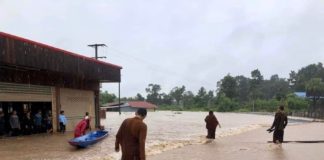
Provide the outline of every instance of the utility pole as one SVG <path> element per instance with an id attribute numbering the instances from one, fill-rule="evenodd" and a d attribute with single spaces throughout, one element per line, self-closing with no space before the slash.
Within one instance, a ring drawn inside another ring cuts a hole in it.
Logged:
<path id="1" fill-rule="evenodd" d="M 105 44 L 91 44 L 87 46 L 95 48 L 95 57 L 93 58 L 97 59 L 102 58 L 107 58 L 105 56 L 99 57 L 98 56 L 98 47 L 107 47 L 107 45 Z"/>
<path id="2" fill-rule="evenodd" d="M 95 48 L 95 57 L 93 58 L 97 59 L 102 58 L 106 58 L 106 56 L 104 56 L 98 57 L 98 47 L 107 47 L 107 45 L 105 44 L 91 44 L 87 46 Z M 120 100 L 120 81 L 118 84 L 118 91 L 119 97 L 118 95 L 119 110 L 119 115 L 121 115 L 121 111 Z M 99 116 L 99 111 L 98 109 L 97 109 L 98 111 L 96 111 Z M 100 92 L 99 93 L 100 95 Z"/>
<path id="3" fill-rule="evenodd" d="M 106 58 L 105 56 L 99 57 L 98 56 L 98 47 L 106 47 L 106 45 L 104 44 L 91 44 L 87 46 L 95 48 L 95 57 L 94 57 L 95 59 L 102 58 Z M 98 105 L 99 106 L 95 106 L 96 124 L 97 125 L 95 126 L 100 127 L 100 104 L 98 103 L 94 103 Z M 99 88 L 98 95 L 95 96 L 98 96 L 95 101 L 99 102 L 100 92 L 100 87 Z M 100 82 L 99 85 L 100 86 Z"/>
<path id="4" fill-rule="evenodd" d="M 120 82 L 118 82 L 118 95 L 119 93 L 118 98 L 119 111 L 119 115 L 121 115 L 121 106 L 120 102 L 121 104 L 120 99 Z"/>

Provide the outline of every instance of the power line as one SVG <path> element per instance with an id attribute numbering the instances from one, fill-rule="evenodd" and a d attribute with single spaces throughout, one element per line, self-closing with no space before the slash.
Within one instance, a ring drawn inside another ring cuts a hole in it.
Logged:
<path id="1" fill-rule="evenodd" d="M 190 81 L 202 82 L 208 85 L 214 86 L 212 85 L 215 85 L 211 83 L 204 80 L 202 80 L 192 79 L 192 77 L 190 77 L 181 73 L 176 72 L 172 70 L 170 70 L 164 67 L 154 63 L 148 61 L 132 55 L 125 52 L 121 51 L 118 49 L 112 47 L 108 47 L 112 50 L 118 53 L 120 53 L 115 55 L 121 56 L 119 54 L 121 54 L 124 55 L 123 59 L 124 61 L 126 57 L 127 58 L 134 61 L 140 62 L 142 64 L 147 64 L 149 67 L 149 69 L 156 71 L 163 74 L 170 75 L 170 74 L 175 75 L 179 77 L 187 79 L 191 79 L 192 80 Z"/>

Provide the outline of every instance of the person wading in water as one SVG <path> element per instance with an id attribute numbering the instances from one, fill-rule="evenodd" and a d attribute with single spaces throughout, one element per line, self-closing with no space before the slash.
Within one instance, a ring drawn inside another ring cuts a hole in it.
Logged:
<path id="1" fill-rule="evenodd" d="M 218 121 L 216 117 L 213 112 L 214 111 L 209 111 L 209 115 L 205 117 L 206 126 L 208 133 L 206 137 L 206 138 L 211 139 L 215 139 L 215 136 L 216 128 L 219 124 L 220 129 L 221 127 L 221 126 Z"/>
<path id="2" fill-rule="evenodd" d="M 120 127 L 116 136 L 115 149 L 116 152 L 119 152 L 119 146 L 121 146 L 122 154 L 121 160 L 144 160 L 146 159 L 145 154 L 145 143 L 147 132 L 147 126 L 143 121 L 145 118 L 147 114 L 147 110 L 142 108 L 139 108 L 136 113 L 136 116 L 133 118 L 129 118 L 123 121 L 123 122 Z"/>
<path id="3" fill-rule="evenodd" d="M 273 136 L 273 143 L 277 144 L 281 144 L 283 141 L 284 134 L 284 130 L 288 123 L 287 115 L 284 111 L 284 106 L 281 105 L 275 115 L 275 117 L 272 126 L 267 130 L 270 134 L 273 130 L 274 131 Z"/>

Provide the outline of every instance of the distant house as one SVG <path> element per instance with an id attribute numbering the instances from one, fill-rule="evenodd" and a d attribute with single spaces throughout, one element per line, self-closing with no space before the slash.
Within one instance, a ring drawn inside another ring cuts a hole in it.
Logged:
<path id="1" fill-rule="evenodd" d="M 306 98 L 311 99 L 314 97 L 312 96 L 307 95 L 307 93 L 305 92 L 294 92 L 295 95 L 300 98 Z M 320 99 L 324 99 L 324 97 L 321 96 Z"/>
<path id="2" fill-rule="evenodd" d="M 101 109 L 106 109 L 106 111 L 119 111 L 119 106 L 121 111 L 122 112 L 134 112 L 139 108 L 144 108 L 151 111 L 154 111 L 159 107 L 151 103 L 144 101 L 129 101 L 127 102 L 123 102 L 119 104 L 120 103 L 111 103 L 103 104 L 101 107 Z"/>
<path id="3" fill-rule="evenodd" d="M 294 92 L 295 95 L 300 98 L 306 98 L 306 92 Z"/>

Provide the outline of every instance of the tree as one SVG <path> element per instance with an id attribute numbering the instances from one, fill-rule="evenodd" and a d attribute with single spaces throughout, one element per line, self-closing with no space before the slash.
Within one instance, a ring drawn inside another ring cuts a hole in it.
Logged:
<path id="1" fill-rule="evenodd" d="M 235 78 L 237 85 L 237 95 L 238 99 L 241 103 L 243 102 L 247 102 L 249 98 L 250 86 L 250 80 L 247 78 L 243 76 L 239 76 L 235 77 Z"/>
<path id="2" fill-rule="evenodd" d="M 232 99 L 237 96 L 237 84 L 235 78 L 228 74 L 228 75 L 224 77 L 221 81 L 220 88 L 220 92 L 224 93 L 226 97 L 230 98 L 231 99 Z"/>
<path id="3" fill-rule="evenodd" d="M 222 112 L 228 112 L 233 111 L 237 109 L 238 109 L 239 104 L 233 100 L 223 95 L 221 95 L 218 97 L 217 104 L 217 111 Z"/>
<path id="4" fill-rule="evenodd" d="M 139 93 L 138 92 L 135 98 L 136 99 L 134 100 L 143 101 L 146 99 Z"/>
<path id="5" fill-rule="evenodd" d="M 291 71 L 289 74 L 289 79 L 288 80 L 289 84 L 294 91 L 295 91 L 295 89 L 297 78 L 297 73 L 295 71 Z"/>
<path id="6" fill-rule="evenodd" d="M 280 78 L 279 78 L 278 74 L 275 74 L 270 77 L 270 81 L 274 82 L 279 81 Z"/>
<path id="7" fill-rule="evenodd" d="M 161 96 L 159 92 L 161 91 L 161 86 L 157 84 L 150 84 L 149 83 L 148 88 L 145 89 L 148 94 L 147 95 L 147 101 L 152 103 L 155 104 L 160 104 Z"/>
<path id="8" fill-rule="evenodd" d="M 254 69 L 251 73 L 251 76 L 253 80 L 255 80 L 257 84 L 260 84 L 262 82 L 263 78 L 262 74 L 261 73 L 257 68 L 255 71 Z"/>
<path id="9" fill-rule="evenodd" d="M 312 64 L 305 67 L 304 67 L 298 71 L 296 78 L 295 88 L 295 91 L 305 91 L 306 83 L 312 79 L 313 78 L 320 78 L 324 79 L 324 69 L 322 63 L 317 63 L 319 64 Z"/>
<path id="10" fill-rule="evenodd" d="M 184 91 L 183 98 L 183 107 L 185 108 L 189 108 L 194 107 L 195 99 L 193 98 L 195 98 L 194 94 L 190 91 L 186 91 L 185 93 Z"/>
<path id="11" fill-rule="evenodd" d="M 214 96 L 214 91 L 210 90 L 209 92 L 208 90 L 207 97 L 208 101 L 207 104 L 208 108 L 210 108 L 214 107 L 215 101 L 216 100 Z"/>
<path id="12" fill-rule="evenodd" d="M 263 94 L 263 98 L 268 100 L 271 99 L 275 98 L 279 101 L 283 100 L 290 91 L 290 89 L 289 82 L 282 78 L 278 78 L 280 77 L 276 74 L 271 76 L 270 80 L 264 80 L 262 84 L 260 86 L 261 91 Z"/>
<path id="13" fill-rule="evenodd" d="M 120 100 L 125 102 L 130 101 L 136 100 L 132 97 L 121 97 Z"/>
<path id="14" fill-rule="evenodd" d="M 181 86 L 183 87 L 175 87 L 171 90 L 170 95 L 176 102 L 178 106 L 183 97 L 183 93 L 185 92 L 185 86 Z"/>
<path id="15" fill-rule="evenodd" d="M 106 103 L 110 103 L 115 101 L 116 97 L 115 94 L 110 94 L 106 91 L 104 92 L 100 92 L 100 97 L 99 95 L 100 103 L 101 105 Z"/>
<path id="16" fill-rule="evenodd" d="M 315 111 L 317 107 L 316 108 L 316 103 L 320 98 L 320 97 L 324 95 L 324 83 L 323 83 L 321 78 L 312 78 L 308 83 L 307 81 L 306 88 L 306 94 L 307 96 L 312 98 L 313 102 L 312 111 L 315 112 Z"/>
<path id="17" fill-rule="evenodd" d="M 172 97 L 170 95 L 163 93 L 161 95 L 162 99 L 161 97 L 161 102 L 162 104 L 171 105 L 172 103 Z"/>
<path id="18" fill-rule="evenodd" d="M 274 97 L 279 101 L 281 101 L 285 99 L 287 94 L 289 94 L 291 91 L 289 84 L 289 82 L 282 78 L 278 79 L 280 80 L 274 82 L 273 86 L 273 90 L 275 90 Z"/>
<path id="19" fill-rule="evenodd" d="M 286 98 L 287 104 L 287 105 L 290 111 L 307 111 L 308 105 L 309 107 L 309 102 L 306 98 L 302 98 L 298 97 L 293 93 L 291 93 L 287 95 L 287 100 Z"/>
<path id="20" fill-rule="evenodd" d="M 260 90 L 260 86 L 263 81 L 263 76 L 262 76 L 260 71 L 258 69 L 251 71 L 251 76 L 252 78 L 250 82 L 250 98 L 252 99 L 253 103 L 252 102 L 253 108 L 252 106 L 254 112 L 255 99 L 256 100 L 258 98 L 262 97 L 262 92 Z"/>
<path id="21" fill-rule="evenodd" d="M 201 108 L 206 107 L 207 107 L 208 100 L 208 96 L 205 88 L 203 87 L 201 87 L 198 92 L 194 99 L 195 99 L 195 104 L 196 106 Z"/>

